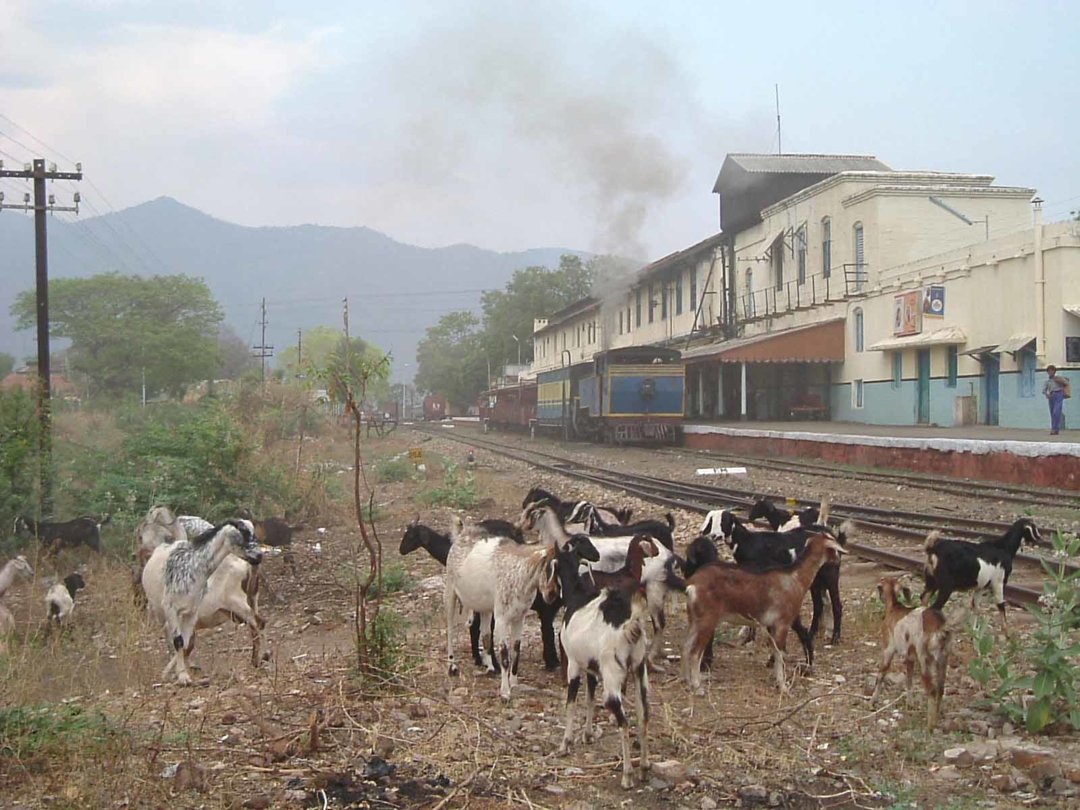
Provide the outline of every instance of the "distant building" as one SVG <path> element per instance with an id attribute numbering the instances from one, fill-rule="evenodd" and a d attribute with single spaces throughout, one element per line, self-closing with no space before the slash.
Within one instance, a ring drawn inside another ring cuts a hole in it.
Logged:
<path id="1" fill-rule="evenodd" d="M 36 368 L 27 366 L 23 366 L 13 371 L 0 380 L 0 390 L 21 389 L 32 394 L 36 391 L 38 380 Z M 59 374 L 50 374 L 50 390 L 53 397 L 78 401 L 78 388 L 63 375 Z"/>

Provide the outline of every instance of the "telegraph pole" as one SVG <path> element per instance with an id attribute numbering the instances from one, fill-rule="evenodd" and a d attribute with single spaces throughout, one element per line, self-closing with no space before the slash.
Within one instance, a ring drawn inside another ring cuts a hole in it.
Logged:
<path id="1" fill-rule="evenodd" d="M 266 387 L 267 359 L 273 356 L 273 346 L 266 345 L 266 331 L 267 323 L 265 298 L 261 298 L 261 340 L 259 345 L 253 347 L 253 356 L 261 359 L 261 373 L 264 392 Z"/>
<path id="2" fill-rule="evenodd" d="M 0 211 L 6 209 L 34 211 L 35 221 L 37 351 L 39 441 L 39 473 L 41 516 L 50 515 L 52 506 L 51 453 L 51 385 L 48 294 L 47 232 L 46 211 L 65 211 L 78 213 L 80 194 L 75 192 L 73 206 L 57 206 L 54 195 L 47 195 L 46 180 L 71 180 L 78 181 L 82 180 L 81 163 L 76 163 L 76 172 L 59 172 L 54 163 L 47 169 L 45 159 L 35 159 L 29 164 L 25 164 L 23 170 L 6 170 L 0 160 L 0 178 L 8 178 L 33 180 L 34 188 L 32 205 L 29 194 L 24 195 L 22 204 L 4 204 L 4 193 L 0 191 Z"/>

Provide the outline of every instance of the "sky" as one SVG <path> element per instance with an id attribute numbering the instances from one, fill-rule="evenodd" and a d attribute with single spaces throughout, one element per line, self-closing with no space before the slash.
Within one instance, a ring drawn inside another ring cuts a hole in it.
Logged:
<path id="1" fill-rule="evenodd" d="M 711 189 L 726 152 L 872 153 L 894 168 L 990 173 L 1002 184 L 1037 187 L 1050 221 L 1080 207 L 1080 13 L 1066 2 L 741 3 L 695 2 L 366 2 L 359 0 L 0 0 L 0 158 L 17 164 L 36 153 L 82 161 L 90 213 L 121 209 L 165 194 L 222 219 L 248 225 L 315 224 L 371 227 L 403 242 L 430 247 L 464 243 L 505 251 L 552 245 L 652 260 L 700 240 L 718 230 L 717 201 Z M 778 144 L 774 87 L 779 86 L 782 141 Z"/>

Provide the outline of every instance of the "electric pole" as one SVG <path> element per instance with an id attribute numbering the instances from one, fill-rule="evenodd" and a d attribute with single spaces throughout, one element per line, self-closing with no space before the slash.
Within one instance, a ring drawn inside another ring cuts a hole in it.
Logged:
<path id="1" fill-rule="evenodd" d="M 265 298 L 261 299 L 261 336 L 260 345 L 254 346 L 252 353 L 254 357 L 260 358 L 262 382 L 265 392 L 267 369 L 267 359 L 273 356 L 273 346 L 266 345 L 266 331 L 267 323 Z"/>
<path id="2" fill-rule="evenodd" d="M 0 178 L 8 178 L 34 180 L 33 204 L 26 193 L 21 204 L 4 204 L 4 193 L 0 191 L 0 211 L 6 209 L 34 211 L 35 221 L 37 353 L 39 440 L 39 479 L 41 516 L 48 516 L 52 510 L 51 443 L 51 384 L 48 295 L 48 281 L 46 211 L 64 211 L 78 213 L 80 194 L 75 192 L 73 206 L 57 206 L 54 195 L 46 193 L 46 180 L 71 180 L 78 181 L 82 180 L 81 163 L 76 163 L 76 172 L 59 172 L 53 163 L 47 170 L 45 159 L 35 159 L 21 170 L 5 170 L 0 160 Z"/>
<path id="3" fill-rule="evenodd" d="M 296 375 L 298 379 L 304 376 L 301 371 L 302 367 L 302 330 L 298 329 L 297 332 L 297 370 Z"/>

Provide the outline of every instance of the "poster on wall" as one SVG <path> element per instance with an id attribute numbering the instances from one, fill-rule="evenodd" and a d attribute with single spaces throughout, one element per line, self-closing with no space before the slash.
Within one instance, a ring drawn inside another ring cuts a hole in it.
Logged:
<path id="1" fill-rule="evenodd" d="M 921 309 L 921 291 L 915 290 L 894 297 L 894 336 L 903 336 L 916 334 L 920 331 L 919 324 L 919 317 Z"/>
<path id="2" fill-rule="evenodd" d="M 940 318 L 944 317 L 945 307 L 945 287 L 942 285 L 932 285 L 924 288 L 923 306 L 922 311 L 923 317 Z"/>

